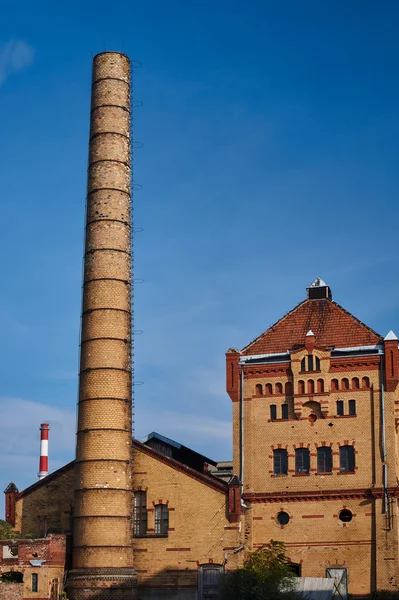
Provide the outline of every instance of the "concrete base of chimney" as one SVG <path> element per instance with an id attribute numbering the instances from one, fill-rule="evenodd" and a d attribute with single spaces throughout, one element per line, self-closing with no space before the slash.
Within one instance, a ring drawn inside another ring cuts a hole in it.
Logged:
<path id="1" fill-rule="evenodd" d="M 68 575 L 67 588 L 68 600 L 135 600 L 137 597 L 137 576 L 134 569 L 126 568 L 108 568 L 88 569 L 74 569 L 70 571 Z"/>

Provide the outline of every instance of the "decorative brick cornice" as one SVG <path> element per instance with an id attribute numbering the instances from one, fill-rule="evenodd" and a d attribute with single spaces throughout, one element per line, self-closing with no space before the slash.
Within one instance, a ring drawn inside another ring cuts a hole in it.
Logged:
<path id="1" fill-rule="evenodd" d="M 380 498 L 384 496 L 384 492 L 383 488 L 351 488 L 349 489 L 316 490 L 308 491 L 286 492 L 275 492 L 271 493 L 257 492 L 248 492 L 243 495 L 244 501 L 255 503 L 290 502 L 320 501 L 342 499 L 363 499 Z M 388 488 L 388 495 L 399 497 L 399 488 Z"/>

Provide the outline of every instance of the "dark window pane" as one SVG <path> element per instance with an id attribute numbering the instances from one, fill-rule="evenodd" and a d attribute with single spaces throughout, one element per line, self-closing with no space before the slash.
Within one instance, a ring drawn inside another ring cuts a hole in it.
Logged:
<path id="1" fill-rule="evenodd" d="M 305 371 L 306 370 L 306 366 L 305 359 L 304 357 L 301 362 L 301 371 Z"/>
<path id="2" fill-rule="evenodd" d="M 309 355 L 308 358 L 308 369 L 309 371 L 313 371 L 314 370 L 314 366 L 313 355 Z"/>
<path id="3" fill-rule="evenodd" d="M 32 592 L 38 592 L 38 574 L 33 573 L 32 576 Z"/>
<path id="4" fill-rule="evenodd" d="M 276 405 L 270 405 L 270 416 L 271 420 L 276 420 L 277 418 L 277 410 Z"/>
<path id="5" fill-rule="evenodd" d="M 144 535 L 147 533 L 147 519 L 146 496 L 146 491 L 136 491 L 134 494 L 134 532 L 135 536 Z"/>
<path id="6" fill-rule="evenodd" d="M 355 469 L 355 461 L 354 446 L 340 446 L 340 472 L 353 472 Z"/>
<path id="7" fill-rule="evenodd" d="M 282 511 L 277 514 L 277 522 L 281 525 L 283 526 L 288 524 L 290 520 L 290 517 L 288 513 L 284 511 Z"/>
<path id="8" fill-rule="evenodd" d="M 169 519 L 168 506 L 165 504 L 159 504 L 155 506 L 155 534 L 168 535 Z"/>
<path id="9" fill-rule="evenodd" d="M 330 447 L 324 446 L 317 449 L 317 469 L 318 473 L 328 473 L 332 471 L 332 451 Z"/>
<path id="10" fill-rule="evenodd" d="M 273 451 L 274 456 L 273 457 L 273 470 L 275 475 L 284 475 L 288 473 L 288 454 L 286 450 L 282 449 L 278 449 Z"/>
<path id="11" fill-rule="evenodd" d="M 354 400 L 349 400 L 349 415 L 356 415 L 356 401 Z"/>
<path id="12" fill-rule="evenodd" d="M 316 366 L 316 370 L 319 371 L 320 369 L 320 359 L 317 357 L 315 357 Z"/>
<path id="13" fill-rule="evenodd" d="M 295 450 L 295 467 L 296 473 L 309 473 L 310 465 L 310 459 L 309 450 L 306 448 L 300 448 Z"/>
<path id="14" fill-rule="evenodd" d="M 342 400 L 338 400 L 336 404 L 337 404 L 337 415 L 339 416 L 343 416 L 344 414 L 344 403 Z"/>
<path id="15" fill-rule="evenodd" d="M 288 404 L 283 404 L 282 407 L 282 419 L 288 419 Z"/>

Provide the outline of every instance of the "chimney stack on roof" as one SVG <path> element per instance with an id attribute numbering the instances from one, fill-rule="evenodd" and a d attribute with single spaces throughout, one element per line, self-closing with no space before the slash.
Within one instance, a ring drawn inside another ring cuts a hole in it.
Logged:
<path id="1" fill-rule="evenodd" d="M 307 287 L 307 296 L 309 300 L 329 299 L 330 300 L 332 299 L 331 288 L 318 276 L 308 289 Z"/>
<path id="2" fill-rule="evenodd" d="M 47 476 L 49 472 L 48 465 L 48 450 L 49 428 L 49 424 L 44 423 L 40 425 L 41 436 L 40 437 L 40 452 L 39 471 L 38 476 L 39 480 L 40 480 Z"/>

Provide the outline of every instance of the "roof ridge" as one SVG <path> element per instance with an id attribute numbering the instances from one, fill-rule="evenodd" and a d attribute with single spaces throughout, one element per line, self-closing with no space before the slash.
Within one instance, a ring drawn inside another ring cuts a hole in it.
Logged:
<path id="1" fill-rule="evenodd" d="M 372 333 L 382 339 L 383 339 L 383 336 L 359 319 L 349 311 L 333 300 L 330 301 L 334 304 L 345 313 L 347 314 L 354 319 L 361 325 L 367 329 Z"/>

